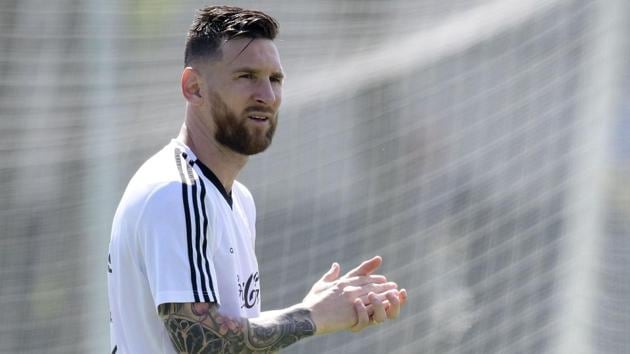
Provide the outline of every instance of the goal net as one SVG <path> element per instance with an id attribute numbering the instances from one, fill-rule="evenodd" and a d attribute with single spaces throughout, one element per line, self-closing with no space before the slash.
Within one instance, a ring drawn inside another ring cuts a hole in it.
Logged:
<path id="1" fill-rule="evenodd" d="M 270 150 L 251 159 L 239 179 L 252 190 L 257 206 L 257 252 L 261 270 L 263 311 L 299 302 L 313 283 L 337 260 L 345 270 L 376 254 L 384 257 L 383 273 L 409 291 L 410 299 L 399 319 L 357 334 L 345 333 L 308 339 L 287 349 L 286 353 L 619 353 L 629 348 L 630 294 L 623 254 L 611 242 L 630 235 L 628 199 L 620 198 L 609 216 L 607 145 L 611 139 L 618 95 L 616 78 L 623 69 L 619 23 L 628 17 L 622 1 L 568 0 L 446 0 L 318 0 L 229 2 L 267 11 L 280 21 L 278 44 L 287 77 L 277 136 Z M 103 352 L 109 343 L 108 310 L 106 291 L 106 258 L 111 219 L 125 185 L 138 166 L 177 133 L 183 114 L 184 101 L 179 91 L 184 36 L 199 1 L 8 0 L 0 4 L 0 199 L 0 319 L 0 352 L 46 353 Z"/>

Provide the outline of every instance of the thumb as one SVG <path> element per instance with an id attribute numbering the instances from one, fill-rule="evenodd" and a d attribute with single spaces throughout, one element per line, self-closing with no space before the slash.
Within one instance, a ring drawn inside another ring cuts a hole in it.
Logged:
<path id="1" fill-rule="evenodd" d="M 358 266 L 349 272 L 348 272 L 347 276 L 351 277 L 354 276 L 364 276 L 372 274 L 375 270 L 379 268 L 382 263 L 382 259 L 380 256 L 376 256 L 371 259 L 367 260 L 363 262 Z"/>
<path id="2" fill-rule="evenodd" d="M 339 276 L 340 272 L 340 267 L 338 263 L 334 262 L 331 266 L 330 271 L 326 272 L 322 278 L 322 280 L 329 282 L 336 280 Z"/>

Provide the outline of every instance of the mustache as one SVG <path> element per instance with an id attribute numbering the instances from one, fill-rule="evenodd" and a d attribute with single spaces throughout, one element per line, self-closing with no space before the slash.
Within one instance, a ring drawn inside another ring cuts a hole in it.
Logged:
<path id="1" fill-rule="evenodd" d="M 256 112 L 268 113 L 274 115 L 276 114 L 275 110 L 269 107 L 260 105 L 254 105 L 256 106 L 251 106 L 247 107 L 244 111 L 245 114 L 249 113 Z"/>

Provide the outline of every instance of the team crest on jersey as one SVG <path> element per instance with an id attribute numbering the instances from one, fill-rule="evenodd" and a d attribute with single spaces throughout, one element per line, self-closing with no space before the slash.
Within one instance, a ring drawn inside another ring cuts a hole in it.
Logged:
<path id="1" fill-rule="evenodd" d="M 246 281 L 241 281 L 240 277 L 237 274 L 237 279 L 239 290 L 239 294 L 241 301 L 241 308 L 251 308 L 255 306 L 258 302 L 260 298 L 259 274 L 260 273 L 256 272 L 249 275 Z"/>

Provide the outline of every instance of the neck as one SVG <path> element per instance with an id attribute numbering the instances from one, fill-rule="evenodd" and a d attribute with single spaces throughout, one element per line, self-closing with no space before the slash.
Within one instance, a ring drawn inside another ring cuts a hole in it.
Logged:
<path id="1" fill-rule="evenodd" d="M 247 156 L 239 154 L 218 143 L 205 127 L 194 123 L 200 121 L 197 119 L 188 119 L 188 116 L 181 128 L 177 140 L 187 145 L 202 163 L 212 170 L 212 171 L 219 179 L 227 192 L 230 192 L 234 181 L 248 160 Z"/>

